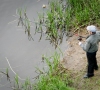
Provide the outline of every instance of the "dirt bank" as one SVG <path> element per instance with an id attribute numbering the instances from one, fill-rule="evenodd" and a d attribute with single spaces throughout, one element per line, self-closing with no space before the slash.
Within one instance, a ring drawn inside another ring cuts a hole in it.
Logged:
<path id="1" fill-rule="evenodd" d="M 69 49 L 65 50 L 64 55 L 64 57 L 62 61 L 61 62 L 64 67 L 65 68 L 69 70 L 71 70 L 75 72 L 78 72 L 82 70 L 86 70 L 87 62 L 86 54 L 84 50 L 83 52 L 83 50 L 78 44 L 79 41 L 77 39 L 78 37 L 76 33 L 74 36 L 73 34 L 72 38 L 71 36 L 67 42 L 68 44 L 68 48 Z M 100 47 L 97 53 L 97 58 L 98 64 L 100 67 Z M 81 32 L 83 33 L 78 34 L 84 36 L 88 36 L 87 32 L 83 32 L 85 33 Z M 82 30 L 85 31 L 86 31 L 86 29 Z M 85 39 L 82 40 L 85 41 Z"/>

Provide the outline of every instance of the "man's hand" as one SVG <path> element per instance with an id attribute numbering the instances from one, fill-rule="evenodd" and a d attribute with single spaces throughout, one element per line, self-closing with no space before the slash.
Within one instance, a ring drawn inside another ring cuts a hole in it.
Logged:
<path id="1" fill-rule="evenodd" d="M 83 42 L 79 42 L 79 45 L 83 44 L 81 43 Z"/>

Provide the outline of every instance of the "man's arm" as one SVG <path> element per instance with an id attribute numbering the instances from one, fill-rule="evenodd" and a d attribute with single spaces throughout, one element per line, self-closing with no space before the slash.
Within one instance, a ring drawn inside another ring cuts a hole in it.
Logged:
<path id="1" fill-rule="evenodd" d="M 100 43 L 100 31 L 96 31 L 96 33 L 99 37 L 98 38 Z"/>
<path id="2" fill-rule="evenodd" d="M 85 43 L 81 43 L 80 45 L 84 51 L 88 52 L 88 51 L 90 47 L 90 44 L 87 40 Z"/>

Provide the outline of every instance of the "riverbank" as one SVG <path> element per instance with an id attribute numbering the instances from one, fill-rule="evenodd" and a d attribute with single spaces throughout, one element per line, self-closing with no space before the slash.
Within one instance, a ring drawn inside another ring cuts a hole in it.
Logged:
<path id="1" fill-rule="evenodd" d="M 77 40 L 78 36 L 77 34 L 73 35 L 72 38 L 71 36 L 67 42 L 68 44 L 68 48 L 66 51 L 65 49 L 64 56 L 63 60 L 61 60 L 61 63 L 65 69 L 70 70 L 72 75 L 72 80 L 74 81 L 73 85 L 76 89 L 77 90 L 91 90 L 89 89 L 94 90 L 100 90 L 99 86 L 100 84 L 100 79 L 99 81 L 100 74 L 100 70 L 94 72 L 95 76 L 93 78 L 87 79 L 83 79 L 84 74 L 86 74 L 87 68 L 87 60 L 86 56 L 85 51 L 82 50 L 82 49 L 78 44 L 79 41 Z M 97 53 L 97 57 L 98 65 L 100 68 L 100 48 L 99 49 Z M 84 32 L 79 33 L 79 35 L 86 36 L 89 34 L 86 32 L 85 33 L 86 29 L 85 29 L 81 31 L 85 31 Z M 85 39 L 82 40 L 85 41 Z M 99 44 L 99 48 L 100 46 Z"/>

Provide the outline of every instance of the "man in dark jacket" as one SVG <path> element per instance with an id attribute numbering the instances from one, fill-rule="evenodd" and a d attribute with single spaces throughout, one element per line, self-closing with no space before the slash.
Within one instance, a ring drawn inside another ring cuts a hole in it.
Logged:
<path id="1" fill-rule="evenodd" d="M 91 26 L 87 26 L 87 31 L 89 32 L 89 36 L 83 44 L 83 42 L 79 42 L 79 44 L 82 48 L 85 52 L 86 50 L 86 54 L 88 63 L 88 68 L 87 73 L 84 77 L 84 78 L 88 78 L 94 76 L 94 69 L 97 70 L 98 70 L 97 59 L 96 58 L 96 54 L 98 50 L 100 39 L 100 31 L 97 31 L 97 28 L 93 25 L 89 25 Z"/>

